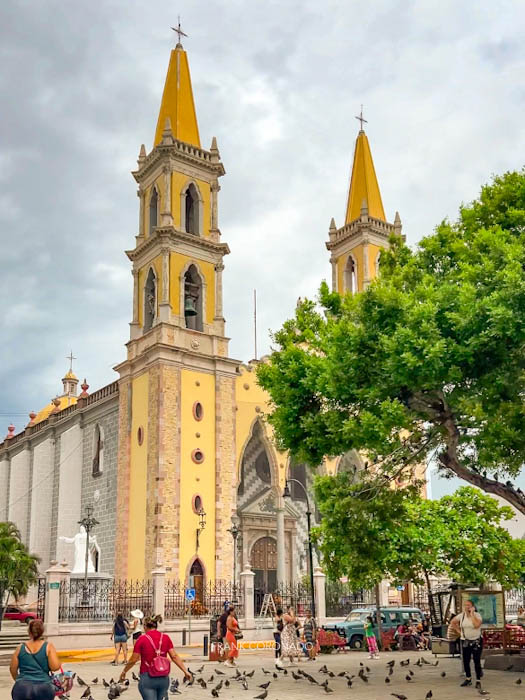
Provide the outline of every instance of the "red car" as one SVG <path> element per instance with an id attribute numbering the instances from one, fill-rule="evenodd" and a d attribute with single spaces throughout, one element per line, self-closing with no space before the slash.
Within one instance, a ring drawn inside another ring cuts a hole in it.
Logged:
<path id="1" fill-rule="evenodd" d="M 11 605 L 6 608 L 3 616 L 5 620 L 13 620 L 18 621 L 22 623 L 28 624 L 32 620 L 37 618 L 37 616 L 34 612 L 26 611 L 21 608 L 17 606 Z"/>

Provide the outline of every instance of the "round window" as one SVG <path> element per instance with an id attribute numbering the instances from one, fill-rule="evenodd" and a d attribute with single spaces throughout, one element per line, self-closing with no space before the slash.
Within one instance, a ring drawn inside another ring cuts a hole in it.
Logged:
<path id="1" fill-rule="evenodd" d="M 192 451 L 191 457 L 194 462 L 198 464 L 201 464 L 204 460 L 204 453 L 198 448 Z"/>
<path id="2" fill-rule="evenodd" d="M 137 431 L 137 436 L 138 444 L 141 445 L 143 444 L 144 436 L 144 431 L 142 426 L 140 426 Z"/>
<path id="3" fill-rule="evenodd" d="M 192 503 L 193 510 L 195 513 L 199 513 L 201 511 L 202 507 L 202 499 L 200 495 L 195 495 L 193 499 L 193 505 Z"/>
<path id="4" fill-rule="evenodd" d="M 193 416 L 195 420 L 200 421 L 202 420 L 203 416 L 203 407 L 201 403 L 199 402 L 195 402 L 193 406 Z"/>

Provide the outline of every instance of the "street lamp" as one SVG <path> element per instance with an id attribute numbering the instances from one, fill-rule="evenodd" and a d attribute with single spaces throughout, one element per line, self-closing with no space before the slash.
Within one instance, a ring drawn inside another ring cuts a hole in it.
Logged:
<path id="1" fill-rule="evenodd" d="M 290 483 L 294 483 L 299 485 L 303 491 L 306 499 L 307 507 L 306 515 L 307 517 L 308 543 L 309 557 L 310 581 L 312 601 L 312 613 L 314 620 L 316 617 L 315 594 L 314 589 L 313 562 L 312 542 L 311 535 L 311 517 L 312 513 L 310 507 L 310 503 L 307 491 L 304 485 L 298 479 L 288 478 L 286 481 L 283 493 L 283 498 L 291 498 L 291 492 L 289 486 Z"/>
<path id="2" fill-rule="evenodd" d="M 232 524 L 231 528 L 227 530 L 232 536 L 234 542 L 233 559 L 233 581 L 234 587 L 236 584 L 236 571 L 237 549 L 237 540 L 240 534 L 240 529 L 238 526 L 238 521 L 237 517 L 233 516 L 231 517 Z"/>
<path id="3" fill-rule="evenodd" d="M 90 533 L 95 526 L 100 523 L 93 517 L 93 512 L 94 508 L 91 504 L 86 507 L 86 516 L 77 522 L 80 526 L 84 527 L 86 534 L 85 568 L 84 577 L 84 588 L 82 601 L 82 605 L 86 605 L 89 603 L 88 592 L 88 569 L 89 555 Z"/>
<path id="4" fill-rule="evenodd" d="M 199 548 L 199 543 L 200 533 L 205 529 L 206 523 L 206 514 L 203 508 L 201 508 L 198 513 L 199 519 L 199 525 L 196 530 L 196 552 Z"/>

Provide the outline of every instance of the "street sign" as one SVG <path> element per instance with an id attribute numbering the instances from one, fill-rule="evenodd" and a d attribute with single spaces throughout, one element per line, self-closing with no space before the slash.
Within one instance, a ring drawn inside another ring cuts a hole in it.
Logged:
<path id="1" fill-rule="evenodd" d="M 185 597 L 188 602 L 190 602 L 194 601 L 196 596 L 195 589 L 193 588 L 186 588 L 185 591 Z"/>
<path id="2" fill-rule="evenodd" d="M 60 583 L 58 582 L 50 582 L 48 587 L 49 587 L 50 590 L 55 589 L 59 589 L 60 587 Z"/>
<path id="3" fill-rule="evenodd" d="M 405 586 L 403 585 L 396 587 L 398 591 L 403 591 L 405 590 Z"/>

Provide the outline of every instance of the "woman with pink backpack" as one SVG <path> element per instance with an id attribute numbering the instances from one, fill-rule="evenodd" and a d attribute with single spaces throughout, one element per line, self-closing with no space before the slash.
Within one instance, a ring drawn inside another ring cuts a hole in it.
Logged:
<path id="1" fill-rule="evenodd" d="M 144 619 L 144 633 L 137 639 L 131 656 L 120 676 L 120 681 L 124 681 L 127 674 L 140 658 L 140 678 L 138 687 L 143 700 L 164 700 L 168 692 L 171 661 L 183 672 L 186 679 L 191 680 L 191 675 L 187 670 L 174 648 L 171 638 L 157 629 L 162 620 L 160 614 Z"/>

